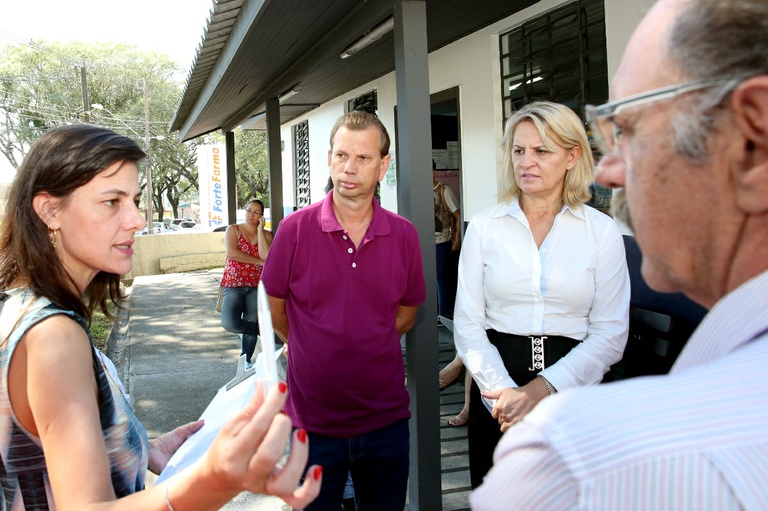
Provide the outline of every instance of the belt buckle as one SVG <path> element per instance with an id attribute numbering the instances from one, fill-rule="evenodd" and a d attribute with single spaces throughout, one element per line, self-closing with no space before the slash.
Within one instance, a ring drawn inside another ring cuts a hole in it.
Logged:
<path id="1" fill-rule="evenodd" d="M 528 336 L 531 341 L 531 345 L 532 367 L 527 368 L 530 371 L 540 371 L 545 368 L 544 351 L 544 342 L 547 338 L 547 336 Z"/>

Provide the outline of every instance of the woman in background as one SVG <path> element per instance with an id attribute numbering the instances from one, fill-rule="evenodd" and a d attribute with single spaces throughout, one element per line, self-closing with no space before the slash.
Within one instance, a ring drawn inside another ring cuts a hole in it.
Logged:
<path id="1" fill-rule="evenodd" d="M 224 426 L 200 462 L 158 486 L 143 491 L 146 470 L 159 473 L 186 438 L 202 427 L 202 420 L 188 424 L 150 441 L 115 380 L 109 376 L 91 340 L 87 324 L 96 306 L 106 312 L 121 299 L 120 276 L 130 272 L 135 232 L 147 225 L 137 207 L 140 197 L 137 162 L 146 155 L 132 140 L 102 128 L 81 124 L 52 129 L 34 143 L 19 168 L 10 191 L 0 238 L 0 288 L 3 292 L 0 316 L 0 461 L 0 509 L 83 510 L 135 509 L 159 511 L 218 509 L 243 490 L 279 496 L 295 508 L 305 507 L 319 492 L 322 468 L 311 466 L 303 486 L 297 486 L 307 461 L 307 436 L 299 429 L 292 436 L 292 451 L 285 465 L 278 467 L 291 431 L 290 419 L 280 412 L 286 399 L 286 387 L 278 385 L 265 400 L 259 388 L 245 408 Z"/>
<path id="2" fill-rule="evenodd" d="M 273 237 L 270 231 L 265 230 L 264 206 L 262 202 L 254 199 L 248 202 L 245 211 L 247 220 L 243 223 L 230 225 L 225 232 L 226 262 L 221 282 L 222 292 L 221 321 L 223 329 L 242 335 L 241 355 L 246 355 L 246 362 L 251 363 L 256 347 L 258 333 L 257 298 L 257 290 L 262 271 Z"/>
<path id="3" fill-rule="evenodd" d="M 503 432 L 523 418 L 542 398 L 570 387 L 598 383 L 611 366 L 621 358 L 627 339 L 630 290 L 622 236 L 611 218 L 583 204 L 590 198 L 588 188 L 593 179 L 594 163 L 583 125 L 575 113 L 566 106 L 540 101 L 523 107 L 508 120 L 504 136 L 505 178 L 507 182 L 503 202 L 476 215 L 468 226 L 460 258 L 454 328 L 457 351 L 473 378 L 468 429 L 471 486 L 476 489 L 491 466 L 493 451 Z"/>

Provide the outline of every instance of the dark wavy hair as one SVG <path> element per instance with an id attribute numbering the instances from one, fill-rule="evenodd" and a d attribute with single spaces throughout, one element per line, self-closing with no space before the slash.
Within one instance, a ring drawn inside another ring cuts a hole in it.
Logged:
<path id="1" fill-rule="evenodd" d="M 123 293 L 120 288 L 120 275 L 104 272 L 98 272 L 80 297 L 71 277 L 66 271 L 49 238 L 48 227 L 38 215 L 33 206 L 33 198 L 38 194 L 44 192 L 65 201 L 75 190 L 91 181 L 100 172 L 117 162 L 137 162 L 146 156 L 142 149 L 131 139 L 104 128 L 83 124 L 55 128 L 44 134 L 32 146 L 19 167 L 7 196 L 6 211 L 0 231 L 0 289 L 23 286 L 48 299 L 59 308 L 73 311 L 90 321 L 91 314 L 97 306 L 109 316 L 107 299 L 118 305 Z"/>

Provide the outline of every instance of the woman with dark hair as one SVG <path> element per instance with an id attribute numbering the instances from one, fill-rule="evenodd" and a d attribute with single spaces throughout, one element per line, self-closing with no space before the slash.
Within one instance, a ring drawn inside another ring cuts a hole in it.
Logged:
<path id="1" fill-rule="evenodd" d="M 272 233 L 265 229 L 264 204 L 259 200 L 251 199 L 245 208 L 246 218 L 245 223 L 229 225 L 225 233 L 226 262 L 221 281 L 222 293 L 221 320 L 223 329 L 242 335 L 241 355 L 246 355 L 246 361 L 250 363 L 255 351 L 258 333 L 257 298 L 257 291 L 264 263 L 267 257 L 272 240 Z"/>
<path id="2" fill-rule="evenodd" d="M 303 507 L 318 494 L 321 467 L 311 468 L 303 486 L 297 486 L 307 460 L 306 432 L 299 430 L 293 435 L 292 452 L 284 467 L 276 469 L 292 427 L 289 418 L 280 412 L 286 399 L 286 386 L 277 386 L 265 400 L 258 390 L 252 401 L 225 426 L 199 463 L 158 486 L 142 492 L 147 469 L 158 474 L 185 439 L 203 426 L 202 421 L 186 424 L 151 441 L 114 380 L 107 372 L 90 338 L 88 323 L 96 306 L 106 311 L 121 298 L 120 275 L 130 272 L 134 233 L 147 225 L 137 207 L 140 196 L 137 162 L 146 155 L 132 140 L 100 127 L 75 125 L 50 130 L 33 145 L 19 168 L 10 191 L 0 238 L 0 288 L 3 292 L 0 316 L 0 432 L 0 506 L 4 509 L 48 509 L 71 510 L 98 509 L 187 510 L 217 509 L 242 490 L 278 495 L 295 507 Z"/>

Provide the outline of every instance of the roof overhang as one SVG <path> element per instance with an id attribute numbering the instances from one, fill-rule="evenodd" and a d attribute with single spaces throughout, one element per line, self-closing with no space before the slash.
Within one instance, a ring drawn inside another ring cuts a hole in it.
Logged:
<path id="1" fill-rule="evenodd" d="M 220 0 L 215 4 L 175 116 L 171 124 L 171 131 L 179 131 L 182 140 L 188 140 L 219 129 L 228 131 L 240 126 L 250 129 L 265 129 L 266 100 L 280 98 L 281 125 L 324 103 L 390 72 L 395 68 L 393 32 L 384 30 L 377 39 L 347 58 L 342 58 L 342 53 L 373 30 L 389 20 L 393 13 L 393 0 Z M 537 0 L 474 0 L 426 0 L 428 50 L 432 52 L 533 4 Z"/>

